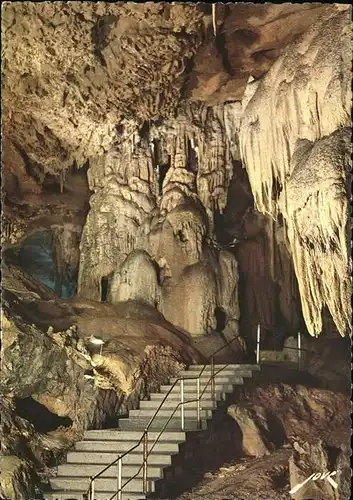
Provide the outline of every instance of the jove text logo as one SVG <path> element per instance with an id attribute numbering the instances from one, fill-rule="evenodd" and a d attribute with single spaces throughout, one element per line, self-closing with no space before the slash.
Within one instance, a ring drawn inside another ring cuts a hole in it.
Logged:
<path id="1" fill-rule="evenodd" d="M 331 484 L 333 488 L 337 489 L 338 488 L 338 484 L 331 478 L 337 474 L 337 471 L 333 471 L 331 472 L 319 473 L 321 472 L 311 474 L 306 480 L 301 483 L 300 483 L 295 486 L 290 490 L 290 494 L 292 495 L 299 491 L 302 487 L 310 481 L 313 481 L 326 480 Z"/>

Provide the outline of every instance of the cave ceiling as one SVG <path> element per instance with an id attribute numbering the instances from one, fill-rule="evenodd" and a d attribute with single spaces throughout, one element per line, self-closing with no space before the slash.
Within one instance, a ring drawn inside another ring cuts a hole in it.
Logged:
<path id="1" fill-rule="evenodd" d="M 273 366 L 276 380 L 286 373 L 277 361 L 298 365 L 304 379 L 319 383 L 333 402 L 332 412 L 345 414 L 328 388 L 349 389 L 349 338 L 352 334 L 350 234 L 349 212 L 351 160 L 351 50 L 352 28 L 350 4 L 311 3 L 297 4 L 149 2 L 2 2 L 2 188 L 1 197 L 3 372 L 0 391 L 4 403 L 5 479 L 0 482 L 0 498 L 39 498 L 27 488 L 38 479 L 36 470 L 50 474 L 87 429 L 108 428 L 187 365 L 204 363 L 211 355 L 216 363 L 255 363 L 256 346 Z M 299 424 L 308 425 L 302 414 L 303 401 L 316 418 L 320 408 L 301 399 Z M 268 404 L 273 395 L 265 393 L 255 409 L 277 410 Z M 345 452 L 341 443 L 327 448 L 329 462 L 338 449 Z M 271 423 L 269 412 L 268 424 L 278 430 L 278 418 Z M 284 484 L 282 474 L 270 482 Z M 3 484 L 19 493 L 6 493 Z"/>
<path id="2" fill-rule="evenodd" d="M 99 155 L 110 148 L 119 138 L 119 124 L 132 120 L 142 125 L 145 121 L 152 122 L 173 114 L 182 100 L 203 101 L 210 105 L 242 99 L 249 76 L 257 79 L 266 73 L 288 43 L 308 28 L 327 7 L 322 4 L 293 5 L 217 4 L 213 20 L 211 5 L 203 4 L 164 3 L 44 2 L 4 2 L 2 8 L 3 57 L 3 140 L 7 150 L 20 147 L 31 161 L 42 166 L 45 172 L 55 174 L 73 165 L 82 166 L 90 157 Z M 36 190 L 32 177 L 25 180 L 25 189 Z M 5 163 L 11 164 L 13 153 L 6 154 Z"/>

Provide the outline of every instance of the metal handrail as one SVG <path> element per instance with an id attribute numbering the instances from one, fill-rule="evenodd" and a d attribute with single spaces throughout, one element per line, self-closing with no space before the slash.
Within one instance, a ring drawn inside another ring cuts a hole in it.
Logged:
<path id="1" fill-rule="evenodd" d="M 211 375 L 200 394 L 200 378 L 208 365 L 207 362 L 198 374 L 194 376 L 180 377 L 176 379 L 166 394 L 148 423 L 139 441 L 131 448 L 105 467 L 95 475 L 90 478 L 90 484 L 87 493 L 83 496 L 87 499 L 94 500 L 94 481 L 104 473 L 108 469 L 118 463 L 118 489 L 109 500 L 113 500 L 118 495 L 120 500 L 123 489 L 135 478 L 139 475 L 143 468 L 143 488 L 145 493 L 147 493 L 147 484 L 148 480 L 147 473 L 147 464 L 148 458 L 171 420 L 179 408 L 181 408 L 181 430 L 184 431 L 184 406 L 190 403 L 197 402 L 197 427 L 201 429 L 201 422 L 200 413 L 201 411 L 200 402 L 206 390 L 211 382 L 211 391 L 212 409 L 215 409 L 215 376 L 230 365 L 230 363 L 224 365 L 218 371 L 214 371 L 214 356 L 233 343 L 238 337 L 234 337 L 233 339 L 227 342 L 206 359 L 211 361 Z M 148 449 L 148 432 L 151 426 L 168 397 L 179 382 L 181 389 L 181 401 L 177 404 L 169 417 L 164 424 L 149 450 Z M 141 445 L 143 441 L 143 462 L 137 472 L 122 485 L 121 481 L 122 459 Z M 197 398 L 192 400 L 184 401 L 184 380 L 197 380 Z M 259 350 L 260 346 L 260 329 L 264 326 L 258 323 L 257 348 L 256 360 L 258 365 L 260 362 Z M 285 348 L 301 351 L 314 352 L 308 349 L 300 347 L 288 347 Z M 300 339 L 300 333 L 298 333 L 298 339 Z"/>
<path id="2" fill-rule="evenodd" d="M 205 391 L 209 384 L 210 378 L 202 391 L 199 398 L 178 403 L 165 423 L 162 428 L 148 452 L 147 457 L 149 456 L 165 430 L 169 423 L 172 418 L 181 405 L 183 405 L 194 402 L 200 401 Z M 138 476 L 142 469 L 145 464 L 142 464 L 135 475 L 129 478 L 113 496 L 108 500 L 113 500 L 126 485 L 131 481 Z M 215 371 L 214 376 L 215 376 L 230 364 L 227 364 L 216 372 Z M 185 377 L 191 380 L 199 378 L 197 377 Z M 146 430 L 142 437 L 144 437 L 145 433 L 149 431 Z M 179 382 L 182 379 L 178 379 Z"/>
<path id="3" fill-rule="evenodd" d="M 119 486 L 118 491 L 108 500 L 113 500 L 133 479 L 137 477 L 143 468 L 146 468 L 147 460 L 153 449 L 166 428 L 168 424 L 173 417 L 178 408 L 192 402 L 200 402 L 200 401 L 211 381 L 211 397 L 214 404 L 214 377 L 223 370 L 230 365 L 230 363 L 226 364 L 216 372 L 214 372 L 214 356 L 233 343 L 238 337 L 233 338 L 210 355 L 207 359 L 211 361 L 211 375 L 202 391 L 196 399 L 185 401 L 181 401 L 177 404 L 168 420 L 167 420 L 144 459 L 143 463 L 135 475 L 129 478 L 124 484 Z M 142 442 L 148 440 L 148 431 L 168 397 L 178 383 L 185 380 L 195 380 L 199 381 L 208 364 L 207 362 L 196 376 L 188 377 L 181 377 L 176 379 L 151 418 L 140 439 L 133 447 L 118 457 L 99 472 L 90 478 L 90 483 L 87 492 L 84 496 L 90 500 L 94 500 L 94 481 L 99 477 L 107 470 L 118 463 L 121 468 L 122 459 L 141 445 Z M 144 489 L 146 489 L 146 484 L 147 478 L 144 470 Z"/>

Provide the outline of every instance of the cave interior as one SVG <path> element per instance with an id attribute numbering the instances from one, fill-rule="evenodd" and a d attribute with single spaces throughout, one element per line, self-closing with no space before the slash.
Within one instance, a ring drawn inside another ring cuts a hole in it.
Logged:
<path id="1" fill-rule="evenodd" d="M 256 363 L 258 340 L 264 372 L 252 389 L 261 407 L 256 418 L 267 419 L 264 427 L 255 419 L 267 455 L 286 448 L 292 428 L 273 401 L 281 397 L 294 407 L 305 441 L 316 424 L 329 427 L 329 405 L 346 416 L 349 406 L 345 398 L 350 391 L 351 301 L 349 214 L 351 155 L 351 112 L 350 5 L 341 4 L 212 4 L 105 2 L 8 2 L 2 6 L 3 81 L 2 104 L 2 322 L 3 328 L 1 393 L 4 401 L 5 478 L 0 487 L 0 498 L 27 499 L 43 470 L 64 461 L 65 452 L 89 429 L 117 427 L 119 418 L 189 364 L 206 364 L 215 350 L 217 363 Z M 314 451 L 330 467 L 336 467 L 345 444 L 347 421 L 342 418 L 336 440 L 323 438 L 326 451 Z M 287 468 L 271 476 L 274 495 L 284 491 L 289 480 Z M 236 440 L 246 439 L 245 430 L 241 438 L 238 410 L 227 410 L 237 423 Z M 236 445 L 237 453 L 259 457 L 262 452 Z M 252 399 L 245 389 L 229 406 Z M 313 407 L 309 417 L 298 405 Z M 92 349 L 93 338 L 103 343 Z M 315 424 L 315 407 L 321 416 Z"/>

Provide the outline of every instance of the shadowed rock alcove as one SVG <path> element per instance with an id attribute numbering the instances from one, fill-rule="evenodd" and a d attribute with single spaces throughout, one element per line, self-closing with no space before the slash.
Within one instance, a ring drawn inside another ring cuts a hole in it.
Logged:
<path id="1" fill-rule="evenodd" d="M 35 430 L 41 433 L 46 433 L 54 430 L 61 426 L 66 427 L 70 427 L 72 424 L 72 420 L 68 417 L 61 417 L 51 412 L 43 405 L 35 400 L 31 396 L 23 399 L 16 399 L 15 406 L 16 404 L 16 410 L 19 416 L 27 420 L 34 426 Z"/>
<path id="2" fill-rule="evenodd" d="M 60 298 L 69 298 L 75 296 L 77 285 L 76 281 L 69 268 L 63 269 L 58 268 L 58 261 L 55 254 L 55 239 L 50 231 L 42 231 L 31 234 L 19 246 L 12 249 L 8 249 L 5 254 L 11 261 L 15 263 L 34 278 L 38 280 L 56 293 Z"/>

